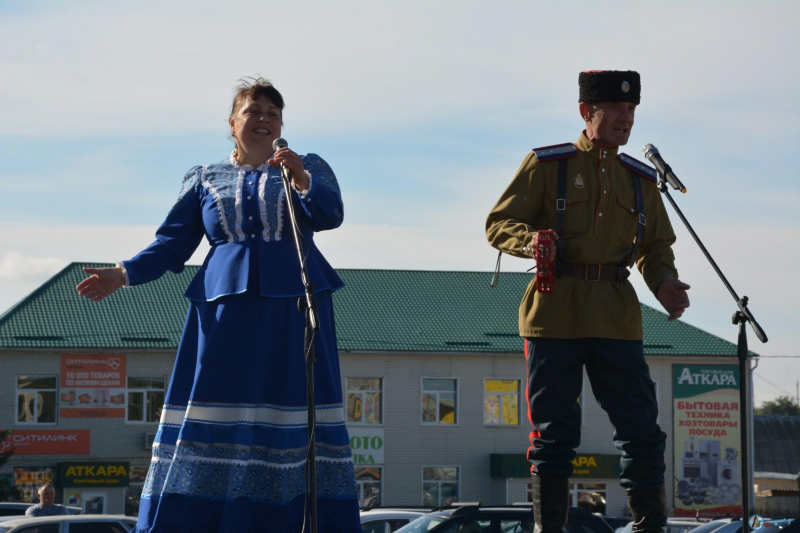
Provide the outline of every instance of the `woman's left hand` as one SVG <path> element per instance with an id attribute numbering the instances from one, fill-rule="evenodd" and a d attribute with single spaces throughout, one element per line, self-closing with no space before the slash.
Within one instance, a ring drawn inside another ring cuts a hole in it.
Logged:
<path id="1" fill-rule="evenodd" d="M 288 148 L 282 148 L 274 153 L 271 159 L 268 161 L 270 165 L 277 168 L 281 168 L 281 162 L 289 170 L 291 178 L 295 188 L 300 191 L 305 191 L 309 185 L 309 181 L 307 176 L 300 156 Z"/>

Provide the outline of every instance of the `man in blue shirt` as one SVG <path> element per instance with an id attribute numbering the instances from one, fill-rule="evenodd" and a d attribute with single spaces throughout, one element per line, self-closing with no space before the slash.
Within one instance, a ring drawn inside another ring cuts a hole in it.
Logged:
<path id="1" fill-rule="evenodd" d="M 30 517 L 36 517 L 62 515 L 69 515 L 68 509 L 64 505 L 54 504 L 55 496 L 55 490 L 52 484 L 46 484 L 39 487 L 38 494 L 40 503 L 29 507 L 26 511 L 25 516 Z"/>

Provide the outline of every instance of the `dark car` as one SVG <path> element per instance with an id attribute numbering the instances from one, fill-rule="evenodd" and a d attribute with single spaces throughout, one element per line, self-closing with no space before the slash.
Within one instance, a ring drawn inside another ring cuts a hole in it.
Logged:
<path id="1" fill-rule="evenodd" d="M 531 533 L 534 529 L 531 506 L 482 506 L 478 504 L 454 504 L 453 506 L 432 512 L 399 529 L 396 533 Z M 602 518 L 582 508 L 570 507 L 567 528 L 570 533 L 615 533 Z"/>

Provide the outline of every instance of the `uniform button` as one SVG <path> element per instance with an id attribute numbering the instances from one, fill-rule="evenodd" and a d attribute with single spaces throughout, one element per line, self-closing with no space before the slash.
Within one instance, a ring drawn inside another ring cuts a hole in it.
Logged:
<path id="1" fill-rule="evenodd" d="M 630 212 L 633 213 L 634 213 L 635 210 L 632 208 L 630 208 Z"/>
<path id="2" fill-rule="evenodd" d="M 247 200 L 250 200 L 252 198 L 249 194 L 247 197 Z"/>
<path id="3" fill-rule="evenodd" d="M 252 220 L 253 218 L 254 217 L 250 216 L 249 215 L 248 220 Z"/>
<path id="4" fill-rule="evenodd" d="M 602 167 L 601 172 L 605 172 L 605 168 L 603 168 Z"/>
<path id="5" fill-rule="evenodd" d="M 247 183 L 252 186 L 254 184 L 252 183 L 254 182 L 250 181 Z"/>
<path id="6" fill-rule="evenodd" d="M 603 194 L 607 194 L 607 191 L 605 190 L 603 190 Z"/>
<path id="7" fill-rule="evenodd" d="M 256 236 L 255 234 L 251 234 L 250 236 L 251 238 L 255 238 Z"/>
<path id="8" fill-rule="evenodd" d="M 601 217 L 603 216 L 603 214 L 601 211 L 598 216 Z"/>

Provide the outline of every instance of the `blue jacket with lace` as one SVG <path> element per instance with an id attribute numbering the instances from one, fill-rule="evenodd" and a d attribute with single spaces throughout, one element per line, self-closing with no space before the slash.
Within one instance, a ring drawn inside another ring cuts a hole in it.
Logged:
<path id="1" fill-rule="evenodd" d="M 255 170 L 247 165 L 241 166 L 232 157 L 217 164 L 194 167 L 186 174 L 178 200 L 156 232 L 156 240 L 136 256 L 122 263 L 128 285 L 137 285 L 157 279 L 167 271 L 180 273 L 204 236 L 212 246 L 201 268 L 188 287 L 185 296 L 193 301 L 207 301 L 257 288 L 262 296 L 275 297 L 299 296 L 304 293 L 299 270 L 299 263 L 289 218 L 280 170 L 265 164 Z M 339 186 L 332 170 L 324 160 L 315 154 L 309 154 L 301 158 L 310 180 L 309 188 L 302 193 L 292 190 L 291 195 L 307 261 L 308 274 L 315 292 L 342 288 L 343 282 L 317 249 L 313 237 L 314 232 L 336 228 L 343 222 L 343 207 Z"/>

